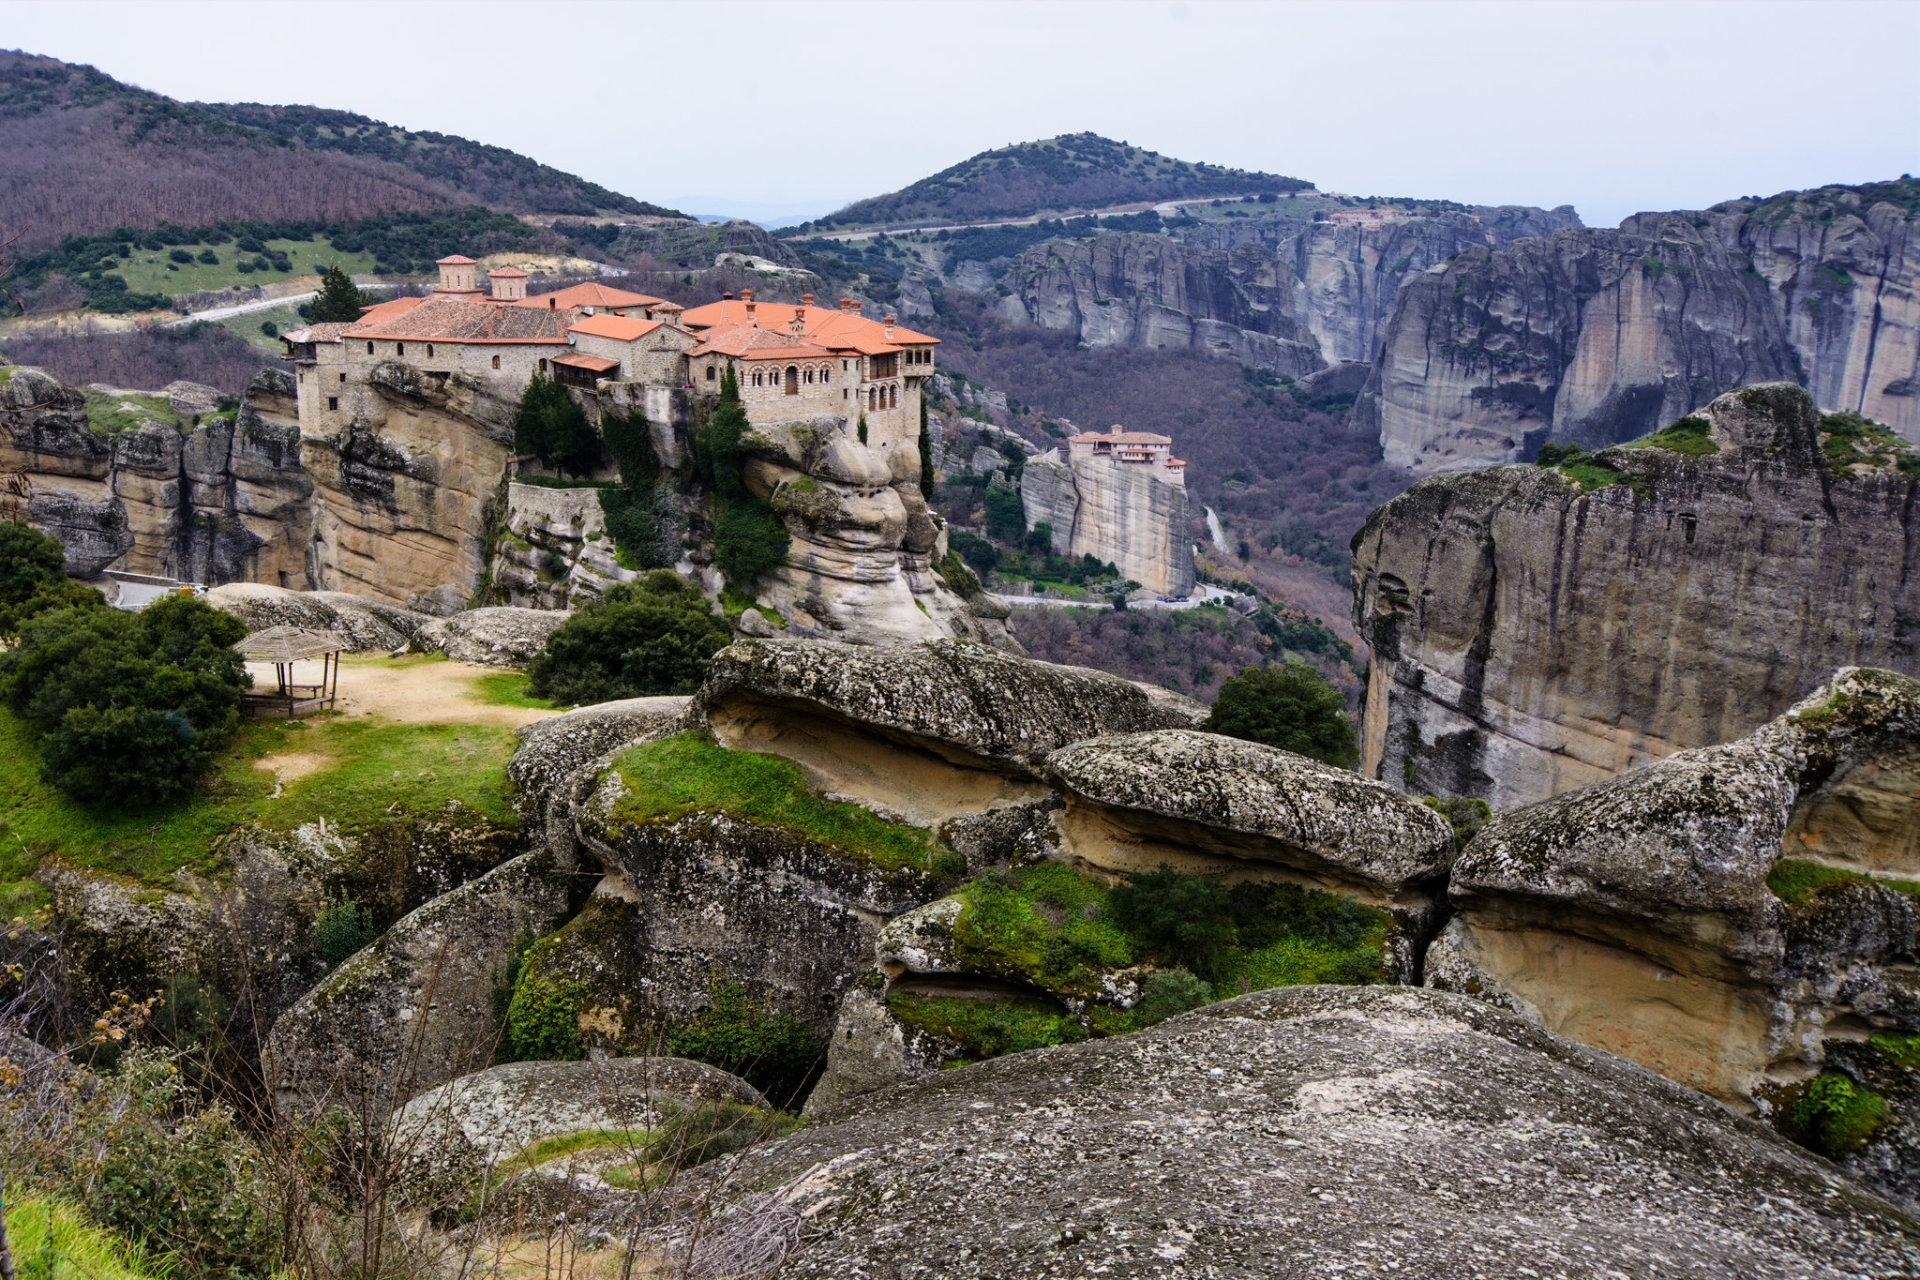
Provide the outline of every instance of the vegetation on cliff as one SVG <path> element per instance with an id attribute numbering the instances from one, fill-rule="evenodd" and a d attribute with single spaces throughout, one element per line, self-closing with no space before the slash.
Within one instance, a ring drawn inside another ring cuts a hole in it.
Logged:
<path id="1" fill-rule="evenodd" d="M 1338 767 L 1349 768 L 1359 759 L 1354 730 L 1346 718 L 1342 693 L 1305 662 L 1288 661 L 1280 666 L 1250 667 L 1223 682 L 1208 719 L 1201 727 L 1207 731 L 1283 749 Z"/>
<path id="2" fill-rule="evenodd" d="M 713 559 L 731 588 L 750 596 L 759 580 L 785 560 L 791 541 L 782 522 L 769 505 L 748 491 L 741 472 L 746 458 L 742 442 L 751 429 L 740 395 L 731 367 L 723 373 L 719 404 L 695 438 L 695 463 L 699 474 L 712 488 Z"/>
<path id="3" fill-rule="evenodd" d="M 649 695 L 691 693 L 698 685 L 709 658 L 730 642 L 730 632 L 695 586 L 671 572 L 657 569 L 638 582 L 616 584 L 598 601 L 582 604 L 547 640 L 544 649 L 530 662 L 528 692 L 559 704 L 581 705 Z"/>

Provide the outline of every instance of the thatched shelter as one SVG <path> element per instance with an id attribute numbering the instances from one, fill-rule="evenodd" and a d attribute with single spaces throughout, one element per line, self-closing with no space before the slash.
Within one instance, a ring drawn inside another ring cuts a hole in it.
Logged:
<path id="1" fill-rule="evenodd" d="M 247 659 L 274 662 L 276 673 L 276 688 L 273 693 L 251 692 L 245 695 L 243 706 L 249 715 L 283 715 L 291 719 L 335 706 L 340 658 L 348 643 L 334 633 L 277 625 L 248 634 L 233 647 Z M 321 673 L 318 684 L 294 683 L 293 675 L 296 662 L 320 659 Z"/>

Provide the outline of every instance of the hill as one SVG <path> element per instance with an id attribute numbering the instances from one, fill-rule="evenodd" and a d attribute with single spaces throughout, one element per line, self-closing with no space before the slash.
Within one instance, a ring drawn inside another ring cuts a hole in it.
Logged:
<path id="1" fill-rule="evenodd" d="M 232 220 L 344 222 L 399 212 L 424 213 L 480 204 L 511 213 L 653 212 L 643 204 L 501 149 L 443 135 L 413 134 L 351 114 L 313 109 L 184 103 L 116 80 L 94 68 L 17 51 L 0 51 L 0 239 L 19 235 L 21 251 L 55 245 L 65 236 L 98 234 L 120 227 L 207 226 Z"/>
<path id="2" fill-rule="evenodd" d="M 1100 208 L 1137 202 L 1310 190 L 1313 184 L 1299 179 L 1178 160 L 1091 133 L 1083 132 L 984 152 L 894 193 L 861 200 L 798 230 L 974 221 Z"/>

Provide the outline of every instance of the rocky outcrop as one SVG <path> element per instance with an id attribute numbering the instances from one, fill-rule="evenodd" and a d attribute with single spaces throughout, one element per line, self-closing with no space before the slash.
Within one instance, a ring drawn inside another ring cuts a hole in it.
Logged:
<path id="1" fill-rule="evenodd" d="M 498 600 L 512 606 L 564 610 L 576 603 L 598 599 L 610 585 L 639 578 L 642 573 L 619 566 L 614 542 L 608 534 L 598 487 L 560 489 L 517 483 L 509 483 L 504 527 L 496 535 L 489 573 Z"/>
<path id="2" fill-rule="evenodd" d="M 1896 182 L 1785 193 L 1765 201 L 1735 200 L 1701 213 L 1641 214 L 1614 230 L 1565 230 L 1496 249 L 1475 249 L 1419 275 L 1403 288 L 1370 379 L 1355 407 L 1354 427 L 1378 434 L 1388 462 L 1427 474 L 1519 459 L 1547 439 L 1599 446 L 1638 437 L 1739 384 L 1784 379 L 1803 382 L 1823 409 L 1857 411 L 1920 442 L 1920 306 L 1912 286 L 1920 265 L 1920 182 L 1907 177 Z"/>
<path id="3" fill-rule="evenodd" d="M 698 1248 L 720 1260 L 772 1223 L 791 1222 L 804 1243 L 781 1265 L 782 1276 L 905 1275 L 1000 1277 L 1060 1272 L 1128 1276 L 1203 1274 L 1229 1279 L 1374 1271 L 1416 1275 L 1736 1274 L 1780 1280 L 1824 1273 L 1907 1274 L 1920 1264 L 1913 1221 L 1821 1162 L 1693 1092 L 1477 1002 L 1419 989 L 1306 987 L 1257 993 L 1199 1010 L 1141 1034 L 1020 1054 L 868 1095 L 851 1113 L 710 1166 L 684 1184 L 690 1199 L 726 1190 Z"/>
<path id="4" fill-rule="evenodd" d="M 1723 396 L 1655 447 L 1610 449 L 1579 472 L 1594 489 L 1564 470 L 1521 465 L 1427 479 L 1375 511 L 1354 541 L 1354 619 L 1374 649 L 1362 736 L 1364 774 L 1416 792 L 1481 797 L 1501 810 L 1594 782 L 1677 750 L 1735 739 L 1788 708 L 1839 666 L 1859 664 L 1920 674 L 1920 548 L 1910 536 L 1918 486 L 1891 443 L 1861 451 L 1833 433 L 1798 386 L 1773 384 Z"/>
<path id="5" fill-rule="evenodd" d="M 545 849 L 521 855 L 416 909 L 325 977 L 274 1023 L 263 1056 L 263 1071 L 277 1108 L 288 1116 L 338 1108 L 358 1117 L 374 1117 L 425 1089 L 482 1068 L 491 1061 L 500 1035 L 494 991 L 505 983 L 517 945 L 560 924 L 580 887 Z"/>
<path id="6" fill-rule="evenodd" d="M 431 616 L 350 593 L 297 591 L 255 583 L 232 583 L 213 588 L 205 596 L 207 603 L 241 618 L 254 630 L 284 625 L 304 630 L 330 632 L 344 639 L 350 652 L 387 652 L 407 647 Z"/>
<path id="7" fill-rule="evenodd" d="M 565 612 L 505 606 L 461 610 L 447 616 L 427 619 L 413 635 L 410 644 L 416 652 L 443 653 L 457 661 L 515 668 L 524 667 L 544 649 L 548 637 L 568 620 Z"/>
<path id="8" fill-rule="evenodd" d="M 1304 223 L 1295 218 L 1261 218 L 1180 228 L 1167 235 L 1109 232 L 1087 240 L 1054 242 L 1027 250 L 1006 272 L 1005 314 L 1051 329 L 1072 331 L 1086 346 L 1197 347 L 1295 378 L 1343 362 L 1373 360 L 1402 282 L 1470 248 L 1483 249 L 1580 225 L 1570 206 L 1550 211 L 1504 206 L 1413 216 L 1401 214 Z M 963 287 L 982 287 L 990 281 L 962 281 Z"/>
<path id="9" fill-rule="evenodd" d="M 1003 612 L 953 591 L 933 566 L 945 553 L 944 523 L 931 511 L 919 489 L 919 451 L 910 443 L 862 445 L 843 418 L 822 418 L 757 428 L 742 440 L 749 459 L 742 475 L 750 492 L 769 501 L 791 539 L 786 561 L 761 581 L 758 602 L 777 611 L 793 634 L 869 644 L 896 644 L 955 636 L 1012 646 Z"/>
<path id="10" fill-rule="evenodd" d="M 1920 1059 L 1902 1047 L 1920 1044 L 1920 902 L 1920 681 L 1886 672 L 1849 669 L 1746 739 L 1682 753 L 1596 785 L 1493 818 L 1458 857 L 1449 892 L 1458 913 L 1429 954 L 1427 982 L 1498 1002 L 1555 1031 L 1625 1055 L 1682 1082 L 1791 1127 L 1806 1091 L 1842 1046 L 1851 1089 L 1878 1069 L 1920 1084 Z M 1855 1160 L 1864 1176 L 1895 1195 L 1920 1198 L 1920 1116 L 1896 1110 L 1884 1138 L 1833 1145 L 1834 1155 L 1866 1146 Z"/>
<path id="11" fill-rule="evenodd" d="M 314 486 L 310 583 L 316 588 L 360 594 L 438 615 L 453 612 L 472 599 L 484 579 L 488 529 L 496 514 L 513 440 L 512 424 L 517 402 L 502 385 L 457 374 L 434 378 L 401 360 L 388 360 L 369 372 L 371 410 L 332 434 L 308 434 L 301 440 L 301 460 Z"/>
<path id="12" fill-rule="evenodd" d="M 302 586 L 306 580 L 304 532 L 312 486 L 302 470 L 290 375 L 271 369 L 256 376 L 236 412 L 215 414 L 199 394 L 176 397 L 179 406 L 151 404 L 161 398 L 97 387 L 84 394 L 38 369 L 12 366 L 0 384 L 0 470 L 22 474 L 32 490 L 28 518 L 67 546 L 69 573 L 88 578 L 109 567 L 209 583 L 250 580 Z M 100 402 L 118 429 L 95 428 L 89 417 L 88 394 Z"/>
<path id="13" fill-rule="evenodd" d="M 1102 456 L 1063 461 L 1055 450 L 1024 466 L 1020 486 L 1024 518 L 1030 532 L 1043 522 L 1051 525 L 1053 553 L 1078 560 L 1084 554 L 1114 565 L 1124 577 L 1157 594 L 1174 599 L 1185 599 L 1194 587 L 1193 544 L 1187 532 L 1189 507 L 1186 489 L 1157 477 L 1149 467 L 1123 464 Z"/>
<path id="14" fill-rule="evenodd" d="M 1091 670 L 1037 662 L 965 642 L 944 640 L 885 652 L 819 642 L 743 641 L 715 655 L 693 710 L 728 747 L 774 752 L 798 763 L 830 792 L 852 794 L 928 826 L 1043 793 L 1042 764 L 1048 752 L 1072 742 L 1102 734 L 1191 726 L 1204 719 L 1205 709 L 1187 698 Z"/>

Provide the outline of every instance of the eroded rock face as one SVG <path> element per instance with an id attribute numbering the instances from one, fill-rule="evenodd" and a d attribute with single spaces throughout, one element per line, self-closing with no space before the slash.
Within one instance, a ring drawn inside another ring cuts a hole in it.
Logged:
<path id="1" fill-rule="evenodd" d="M 1827 1063 L 1835 1045 L 1920 1033 L 1920 909 L 1909 891 L 1920 873 L 1920 682 L 1888 672 L 1847 669 L 1787 714 L 1733 744 L 1685 751 L 1602 783 L 1493 818 L 1458 857 L 1449 890 L 1458 914 L 1428 954 L 1427 983 L 1481 995 L 1559 1032 L 1616 1052 L 1749 1110 L 1777 1116 Z M 1898 1163 L 1877 1184 L 1909 1198 L 1920 1192 L 1920 1162 Z M 1920 1120 L 1897 1117 L 1889 1138 Z"/>
<path id="2" fill-rule="evenodd" d="M 205 597 L 208 604 L 241 618 L 254 630 L 283 625 L 308 630 L 332 632 L 348 642 L 348 649 L 357 652 L 387 652 L 407 647 L 431 616 L 372 599 L 340 592 L 297 591 L 256 583 L 231 583 L 210 590 Z"/>
<path id="3" fill-rule="evenodd" d="M 410 646 L 418 652 L 443 653 L 457 661 L 513 668 L 525 667 L 544 648 L 548 637 L 568 620 L 565 612 L 505 606 L 496 606 L 460 611 L 444 617 L 430 618 L 413 633 Z"/>
<path id="4" fill-rule="evenodd" d="M 1258 993 L 1199 1010 L 1135 1035 L 1015 1055 L 868 1095 L 844 1118 L 812 1126 L 692 1176 L 692 1195 L 723 1184 L 738 1207 L 709 1229 L 713 1256 L 772 1213 L 805 1218 L 808 1242 L 782 1266 L 782 1275 L 1012 1277 L 1078 1270 L 1115 1276 L 1329 1274 L 1367 1264 L 1415 1275 L 1659 1273 L 1794 1278 L 1826 1272 L 1902 1276 L 1920 1265 L 1915 1223 L 1846 1177 L 1700 1095 L 1475 1001 L 1414 989 L 1302 987 Z"/>
<path id="5" fill-rule="evenodd" d="M 151 418 L 113 435 L 90 428 L 83 394 L 38 369 L 17 367 L 0 386 L 0 470 L 22 472 L 34 490 L 26 512 L 33 523 L 63 541 L 69 574 L 89 578 L 110 567 L 207 583 L 251 580 L 298 586 L 306 584 L 305 537 L 312 486 L 302 469 L 290 376 L 276 369 L 255 376 L 238 411 L 183 430 Z M 210 389 L 175 383 L 185 390 L 174 399 L 177 413 L 212 416 L 215 405 L 202 403 Z"/>
<path id="6" fill-rule="evenodd" d="M 1730 387 L 1777 379 L 1803 380 L 1823 409 L 1858 411 L 1920 442 L 1920 306 L 1912 286 L 1920 261 L 1910 178 L 1882 189 L 1833 187 L 1717 206 L 1711 211 L 1636 215 L 1616 230 L 1567 230 L 1494 249 L 1473 249 L 1408 281 L 1402 289 L 1369 383 L 1355 404 L 1355 429 L 1378 432 L 1387 461 L 1425 474 L 1511 461 L 1548 438 L 1604 446 L 1652 431 Z"/>
<path id="7" fill-rule="evenodd" d="M 1414 792 L 1477 796 L 1501 810 L 1594 782 L 1670 752 L 1738 738 L 1788 708 L 1839 666 L 1859 664 L 1920 673 L 1920 546 L 1908 535 L 1917 482 L 1889 465 L 1833 471 L 1822 460 L 1822 423 L 1806 391 L 1774 383 L 1721 396 L 1703 411 L 1711 454 L 1692 456 L 1661 448 L 1612 449 L 1596 459 L 1622 480 L 1590 491 L 1556 468 L 1513 466 L 1425 480 L 1374 512 L 1354 541 L 1354 621 L 1374 651 L 1362 736 L 1363 772 Z"/>
<path id="8" fill-rule="evenodd" d="M 978 644 L 944 640 L 882 652 L 829 642 L 741 641 L 715 656 L 693 708 L 726 746 L 774 752 L 802 764 L 835 791 L 857 795 L 926 825 L 1042 794 L 1041 765 L 1048 751 L 1099 734 L 1196 725 L 1207 713 L 1198 702 L 1099 672 L 1018 658 Z"/>

